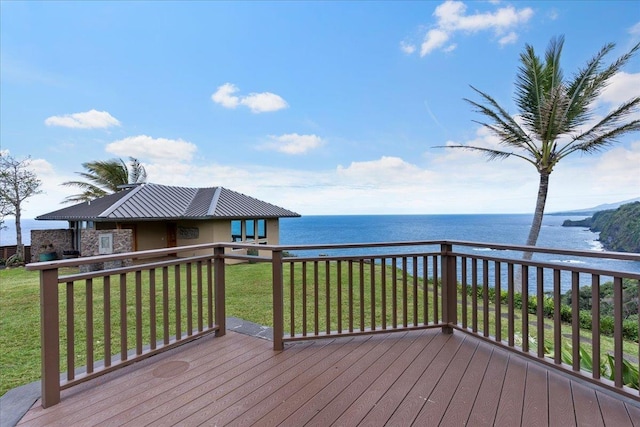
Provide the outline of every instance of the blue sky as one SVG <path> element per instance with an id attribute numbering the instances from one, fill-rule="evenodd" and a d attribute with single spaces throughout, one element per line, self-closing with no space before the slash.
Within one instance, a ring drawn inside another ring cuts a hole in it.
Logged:
<path id="1" fill-rule="evenodd" d="M 480 119 L 462 99 L 474 97 L 470 84 L 490 94 L 515 115 L 513 91 L 519 56 L 526 42 L 542 55 L 551 37 L 564 35 L 563 68 L 570 76 L 607 42 L 617 43 L 609 63 L 640 41 L 640 7 L 633 1 L 569 2 L 401 2 L 1 2 L 0 147 L 16 157 L 32 156 L 32 166 L 42 180 L 44 193 L 27 201 L 24 217 L 31 217 L 60 208 L 62 199 L 76 191 L 59 184 L 75 178 L 84 161 L 137 157 L 147 169 L 149 182 L 182 186 L 223 186 L 305 214 L 336 214 L 533 213 L 538 181 L 536 169 L 519 159 L 489 162 L 474 152 L 433 148 L 448 143 L 496 146 L 496 140 L 472 121 Z M 640 134 L 627 136 L 607 152 L 592 156 L 575 155 L 562 161 L 552 175 L 547 211 L 586 207 L 640 197 Z M 597 115 L 603 113 L 640 92 L 640 56 L 636 56 L 614 80 L 595 106 Z"/>

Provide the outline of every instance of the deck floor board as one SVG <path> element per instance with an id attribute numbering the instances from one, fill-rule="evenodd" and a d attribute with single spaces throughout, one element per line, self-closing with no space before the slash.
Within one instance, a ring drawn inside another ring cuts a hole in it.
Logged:
<path id="1" fill-rule="evenodd" d="M 62 403 L 44 410 L 37 401 L 20 422 L 19 426 L 203 425 L 260 426 L 397 425 L 564 425 L 603 425 L 638 426 L 640 404 L 620 398 L 605 390 L 572 378 L 464 333 L 443 334 L 437 329 L 288 343 L 282 352 L 273 351 L 271 342 L 230 331 L 223 337 L 206 337 L 62 392 Z"/>

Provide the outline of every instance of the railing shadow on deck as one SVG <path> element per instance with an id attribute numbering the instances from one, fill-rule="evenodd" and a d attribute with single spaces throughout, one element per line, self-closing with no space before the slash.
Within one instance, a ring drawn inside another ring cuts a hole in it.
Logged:
<path id="1" fill-rule="evenodd" d="M 629 281 L 640 284 L 640 273 L 592 268 L 587 261 L 604 259 L 640 262 L 640 254 L 567 250 L 460 241 L 424 241 L 286 246 L 219 243 L 28 264 L 27 269 L 41 271 L 42 406 L 47 407 L 59 403 L 61 390 L 208 334 L 225 335 L 225 273 L 230 262 L 270 262 L 273 310 L 274 350 L 282 350 L 289 341 L 440 327 L 445 334 L 461 331 L 639 401 L 639 391 L 624 384 L 630 367 L 638 370 L 639 344 L 623 340 L 623 285 Z M 602 334 L 599 320 L 592 323 L 590 332 L 580 328 L 580 287 L 591 286 L 592 294 L 590 313 L 592 319 L 601 319 L 600 289 L 606 282 L 613 282 L 613 337 Z M 585 263 L 575 264 L 522 259 L 523 251 L 583 259 Z M 561 295 L 569 290 L 571 297 L 570 314 L 561 304 Z M 602 377 L 600 365 L 605 365 L 612 380 Z M 247 249 L 259 248 L 258 256 L 246 256 Z M 178 258 L 161 258 L 178 253 Z M 77 365 L 86 367 L 79 373 Z"/>

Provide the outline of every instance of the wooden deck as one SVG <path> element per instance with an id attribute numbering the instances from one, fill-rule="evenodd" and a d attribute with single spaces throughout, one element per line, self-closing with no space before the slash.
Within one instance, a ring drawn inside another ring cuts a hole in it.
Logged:
<path id="1" fill-rule="evenodd" d="M 232 332 L 221 338 L 210 336 L 63 392 L 61 403 L 45 410 L 37 402 L 21 420 L 20 426 L 122 426 L 216 425 L 245 426 L 251 425 L 320 426 L 388 425 L 392 426 L 533 425 L 579 426 L 583 425 L 640 426 L 640 407 L 544 368 L 540 365 L 460 332 L 448 336 L 433 328 L 429 330 L 290 343 L 284 352 L 274 352 L 270 341 Z"/>

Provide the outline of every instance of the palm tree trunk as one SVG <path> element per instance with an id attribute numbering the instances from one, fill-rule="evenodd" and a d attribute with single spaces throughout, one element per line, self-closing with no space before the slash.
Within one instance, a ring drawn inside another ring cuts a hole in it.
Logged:
<path id="1" fill-rule="evenodd" d="M 539 235 L 543 218 L 548 190 L 550 173 L 548 172 L 540 172 L 540 178 L 539 187 L 535 211 L 529 234 L 526 243 L 527 246 L 535 246 L 537 242 Z M 532 260 L 532 252 L 525 252 L 523 255 L 523 259 L 528 260 Z"/>
<path id="2" fill-rule="evenodd" d="M 550 173 L 546 172 L 540 172 L 540 176 L 539 189 L 534 216 L 528 237 L 526 243 L 527 246 L 535 246 L 538 238 L 542 223 L 548 190 Z M 515 292 L 521 292 L 523 288 L 522 284 L 524 279 L 522 275 L 522 269 L 518 269 L 515 281 Z M 523 252 L 523 260 L 532 260 L 533 252 Z"/>

